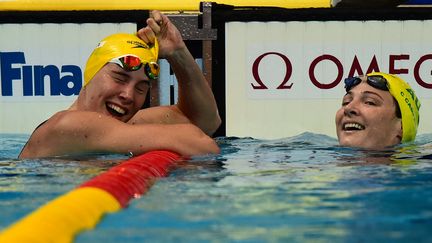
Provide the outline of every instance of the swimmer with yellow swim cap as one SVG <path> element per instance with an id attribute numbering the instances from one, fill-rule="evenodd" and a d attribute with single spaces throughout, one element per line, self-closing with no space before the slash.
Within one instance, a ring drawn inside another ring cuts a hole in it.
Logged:
<path id="1" fill-rule="evenodd" d="M 170 22 L 169 18 L 158 11 L 152 11 L 146 22 L 147 26 L 139 30 L 136 34 L 118 33 L 104 38 L 95 48 L 88 59 L 84 73 L 84 83 L 79 95 L 69 109 L 58 112 L 37 127 L 20 153 L 19 158 L 30 158 L 92 153 L 116 153 L 137 155 L 154 150 L 168 150 L 187 156 L 220 152 L 218 146 L 210 136 L 214 133 L 221 123 L 213 93 L 200 69 L 185 44 L 178 29 Z M 179 87 L 178 103 L 170 106 L 160 106 L 142 109 L 152 83 L 157 82 L 159 72 L 158 57 L 167 59 L 177 79 Z"/>
<path id="2" fill-rule="evenodd" d="M 128 122 L 140 109 L 144 102 L 152 83 L 156 81 L 159 71 L 159 67 L 157 63 L 158 57 L 158 44 L 157 40 L 151 45 L 147 44 L 136 35 L 124 33 L 117 33 L 104 38 L 93 51 L 88 59 L 84 72 L 84 80 L 83 89 L 73 107 L 80 109 L 99 112 L 124 122 Z M 118 93 L 127 83 L 132 84 L 125 92 Z M 100 92 L 100 88 L 105 88 L 109 92 Z M 90 98 L 93 102 L 87 102 Z M 99 94 L 104 93 L 104 97 Z M 129 81 L 138 81 L 133 83 Z"/>
<path id="3" fill-rule="evenodd" d="M 336 127 L 339 144 L 343 146 L 357 147 L 371 149 L 381 149 L 399 144 L 400 143 L 410 142 L 415 139 L 419 122 L 419 116 L 420 102 L 409 84 L 398 77 L 394 75 L 378 72 L 374 72 L 360 77 L 352 77 L 345 79 L 345 86 L 346 92 L 342 102 L 342 107 L 336 112 Z"/>

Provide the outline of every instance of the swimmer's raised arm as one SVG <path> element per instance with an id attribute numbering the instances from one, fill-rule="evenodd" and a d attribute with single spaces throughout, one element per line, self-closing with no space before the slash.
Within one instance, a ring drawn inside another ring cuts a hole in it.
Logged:
<path id="1" fill-rule="evenodd" d="M 189 121 L 199 127 L 208 135 L 212 135 L 220 125 L 221 121 L 214 96 L 211 89 L 202 72 L 187 48 L 178 30 L 171 22 L 168 17 L 162 14 L 158 11 L 152 11 L 152 17 L 147 20 L 147 27 L 143 28 L 138 31 L 138 36 L 146 42 L 152 42 L 156 36 L 159 43 L 159 57 L 167 59 L 178 80 L 179 88 L 178 102 L 175 109 L 167 109 L 163 107 L 155 108 L 178 113 L 177 115 L 171 115 L 169 121 L 173 123 L 181 123 Z M 140 123 L 145 120 L 166 120 L 164 112 L 154 112 L 155 117 L 151 118 L 149 113 L 143 114 L 140 110 L 131 121 L 133 123 Z M 162 114 L 162 117 L 158 116 Z"/>

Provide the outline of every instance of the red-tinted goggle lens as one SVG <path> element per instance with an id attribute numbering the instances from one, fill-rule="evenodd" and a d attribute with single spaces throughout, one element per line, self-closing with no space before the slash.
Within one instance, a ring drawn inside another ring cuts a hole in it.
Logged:
<path id="1" fill-rule="evenodd" d="M 159 74 L 160 69 L 158 64 L 155 62 L 149 62 L 145 63 L 141 62 L 140 58 L 135 56 L 129 55 L 128 56 L 124 56 L 119 58 L 115 58 L 109 62 L 115 63 L 122 67 L 124 70 L 129 71 L 134 71 L 139 70 L 142 66 L 144 64 L 144 71 L 146 76 L 150 79 L 157 79 Z"/>
<path id="2" fill-rule="evenodd" d="M 126 56 L 118 58 L 123 65 L 123 67 L 121 67 L 127 71 L 135 71 L 140 69 L 142 65 L 142 64 L 141 60 L 137 57 L 133 56 Z"/>

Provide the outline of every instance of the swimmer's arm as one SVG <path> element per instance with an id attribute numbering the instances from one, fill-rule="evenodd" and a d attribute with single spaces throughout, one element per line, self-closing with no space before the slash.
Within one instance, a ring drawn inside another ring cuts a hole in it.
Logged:
<path id="1" fill-rule="evenodd" d="M 177 106 L 181 111 L 191 122 L 199 127 L 208 135 L 212 135 L 220 125 L 221 121 L 215 99 L 213 93 L 200 69 L 194 60 L 188 49 L 186 47 L 176 50 L 168 59 L 169 63 L 177 78 L 179 86 L 179 96 Z"/>
<path id="2" fill-rule="evenodd" d="M 155 150 L 167 150 L 179 153 L 184 156 L 188 156 L 204 154 L 219 153 L 219 149 L 214 140 L 207 136 L 198 128 L 190 124 L 158 125 L 160 124 L 136 125 L 129 125 L 106 116 L 91 112 L 69 112 L 60 118 L 50 120 L 36 132 L 45 134 L 33 134 L 37 137 L 29 141 L 27 153 L 23 153 L 22 157 L 44 157 L 60 155 L 71 155 L 81 153 L 101 152 L 106 153 L 132 153 L 136 155 Z"/>
<path id="3" fill-rule="evenodd" d="M 197 126 L 209 136 L 213 134 L 220 125 L 221 121 L 214 96 L 207 82 L 187 49 L 185 50 L 189 54 L 174 54 L 180 57 L 174 58 L 171 62 L 172 67 L 179 81 L 179 97 L 177 105 L 153 107 L 141 110 L 127 123 L 131 124 L 147 124 L 151 123 L 158 124 L 174 124 L 191 123 Z M 190 68 L 183 68 L 187 66 Z"/>
<path id="4" fill-rule="evenodd" d="M 166 58 L 169 62 L 179 82 L 179 100 L 177 105 L 179 112 L 179 116 L 185 116 L 185 118 L 203 130 L 208 135 L 212 135 L 220 125 L 221 121 L 214 96 L 211 89 L 202 72 L 196 63 L 193 57 L 187 48 L 177 28 L 170 22 L 169 18 L 158 11 L 153 11 L 151 18 L 147 19 L 147 26 L 139 30 L 137 34 L 142 39 L 147 42 L 152 42 L 156 36 L 159 41 L 159 52 L 160 58 Z M 178 121 L 172 119 L 173 123 L 182 123 L 185 119 L 180 117 Z"/>

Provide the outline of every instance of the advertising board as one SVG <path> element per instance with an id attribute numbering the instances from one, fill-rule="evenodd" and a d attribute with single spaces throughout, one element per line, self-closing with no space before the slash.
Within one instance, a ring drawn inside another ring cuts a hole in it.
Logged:
<path id="1" fill-rule="evenodd" d="M 102 23 L 98 24 L 94 23 L 74 24 L 70 23 L 60 24 L 49 23 L 43 24 L 4 24 L 0 25 L 2 36 L 0 40 L 0 78 L 1 82 L 0 89 L 0 133 L 23 133 L 30 134 L 37 125 L 49 117 L 55 112 L 69 107 L 78 94 L 82 86 L 82 79 L 86 60 L 101 39 L 112 33 L 121 32 L 133 33 L 137 28 L 135 23 Z"/>
<path id="2" fill-rule="evenodd" d="M 343 81 L 345 77 L 360 75 L 375 71 L 397 74 L 412 86 L 422 103 L 420 119 L 419 134 L 432 132 L 431 122 L 432 118 L 432 73 L 432 45 L 431 20 L 399 20 L 379 21 L 302 21 L 274 22 L 230 22 L 226 24 L 226 136 L 249 136 L 259 138 L 279 138 L 292 136 L 304 132 L 320 133 L 335 137 L 335 112 L 340 108 L 343 95 L 345 94 Z"/>

